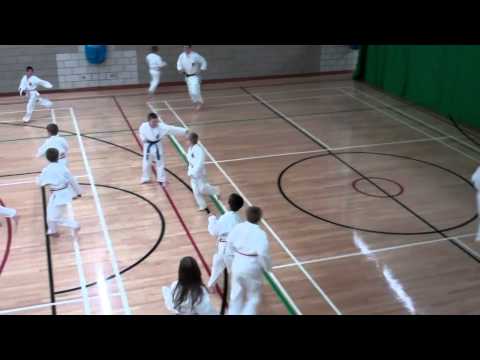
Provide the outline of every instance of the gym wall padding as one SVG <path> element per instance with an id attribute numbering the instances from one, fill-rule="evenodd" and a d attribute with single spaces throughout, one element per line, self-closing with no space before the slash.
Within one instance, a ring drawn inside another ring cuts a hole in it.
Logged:
<path id="1" fill-rule="evenodd" d="M 480 128 L 480 46 L 432 45 L 366 45 L 361 48 L 359 60 L 354 76 L 355 80 L 362 80 L 391 94 L 404 98 L 413 103 L 436 112 L 444 116 L 451 115 L 456 121 L 465 123 Z"/>

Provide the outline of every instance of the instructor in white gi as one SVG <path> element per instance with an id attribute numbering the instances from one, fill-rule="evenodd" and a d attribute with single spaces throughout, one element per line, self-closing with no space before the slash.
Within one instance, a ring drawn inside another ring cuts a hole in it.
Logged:
<path id="1" fill-rule="evenodd" d="M 187 83 L 189 94 L 196 109 L 196 110 L 200 110 L 203 104 L 203 100 L 201 92 L 201 71 L 207 71 L 207 61 L 200 55 L 192 50 L 192 45 L 186 45 L 184 48 L 184 52 L 178 57 L 177 67 L 178 71 L 184 74 L 186 83 Z"/>
<path id="2" fill-rule="evenodd" d="M 162 141 L 165 136 L 172 135 L 187 135 L 187 130 L 179 127 L 170 126 L 159 120 L 158 116 L 154 113 L 148 114 L 148 121 L 142 124 L 139 130 L 140 137 L 143 143 L 143 172 L 141 182 L 143 184 L 150 182 L 150 176 L 152 163 L 154 160 L 156 164 L 157 180 L 160 184 L 165 185 L 166 183 L 165 161 Z"/>
<path id="3" fill-rule="evenodd" d="M 50 109 L 53 105 L 53 103 L 47 99 L 40 97 L 40 93 L 37 91 L 37 87 L 40 86 L 50 89 L 54 86 L 47 81 L 41 79 L 34 75 L 33 76 L 34 69 L 30 66 L 26 68 L 26 73 L 21 80 L 19 87 L 19 92 L 20 96 L 26 95 L 28 101 L 26 110 L 26 114 L 23 119 L 24 122 L 28 122 L 30 121 L 37 102 L 42 106 Z"/>

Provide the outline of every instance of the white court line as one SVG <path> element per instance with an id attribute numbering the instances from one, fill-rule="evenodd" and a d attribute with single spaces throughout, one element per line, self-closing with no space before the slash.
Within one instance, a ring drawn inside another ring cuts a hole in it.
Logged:
<path id="1" fill-rule="evenodd" d="M 20 182 L 4 183 L 0 183 L 0 187 L 15 186 L 15 185 L 28 184 L 36 184 L 36 178 L 32 178 L 34 179 L 29 179 L 25 181 Z M 80 176 L 76 176 L 74 177 L 78 179 L 82 178 L 86 178 L 89 176 L 87 175 L 84 175 Z"/>
<path id="2" fill-rule="evenodd" d="M 331 95 L 324 95 L 308 97 L 291 98 L 268 100 L 271 102 L 288 102 L 313 99 L 318 99 L 323 98 L 329 96 L 344 96 L 341 94 L 333 94 Z M 206 107 L 207 110 L 211 108 L 218 108 L 235 106 L 246 105 L 262 105 L 257 101 L 247 101 L 249 102 L 226 103 L 224 104 L 210 105 Z M 190 110 L 195 108 L 192 106 L 186 106 L 184 107 L 178 107 L 172 108 L 175 110 Z M 160 112 L 161 111 L 165 112 L 170 110 L 167 108 L 157 108 L 156 110 Z"/>
<path id="3" fill-rule="evenodd" d="M 21 110 L 23 111 L 16 111 L 0 112 L 0 116 L 7 114 L 16 114 L 21 113 L 21 114 L 25 113 L 25 110 Z M 35 112 L 39 112 L 50 111 L 50 109 L 45 109 L 39 108 L 41 109 L 36 109 Z M 56 108 L 56 110 L 69 110 L 69 108 L 67 107 Z"/>
<path id="4" fill-rule="evenodd" d="M 299 268 L 317 291 L 320 293 L 323 298 L 329 305 L 334 311 L 338 315 L 343 315 L 340 311 L 324 291 L 313 278 L 304 268 L 298 261 L 290 250 L 264 219 L 262 219 L 262 223 L 269 231 L 283 249 L 290 257 L 293 261 L 297 263 Z M 230 183 L 238 193 L 238 194 L 244 198 L 245 202 L 251 206 L 252 204 L 222 167 L 217 163 L 215 159 L 206 148 L 202 145 L 208 157 L 210 157 L 218 169 L 223 175 Z M 172 113 L 183 126 L 187 129 L 189 128 L 185 123 L 175 111 L 175 110 L 170 107 L 168 101 L 165 101 L 166 106 L 170 108 Z"/>
<path id="5" fill-rule="evenodd" d="M 413 104 L 405 103 L 406 107 L 410 107 L 412 111 L 423 114 L 428 116 L 432 119 L 436 119 L 436 115 L 440 117 L 436 120 L 441 120 L 443 124 L 454 130 L 458 133 L 458 129 L 450 123 L 449 119 L 434 113 L 433 111 L 426 109 L 435 114 L 433 115 L 423 110 L 419 105 Z M 463 128 L 462 130 L 469 133 L 472 137 L 476 137 L 478 141 L 479 134 L 468 128 Z M 359 90 L 359 92 L 363 89 L 357 88 L 343 88 L 343 87 L 339 89 Z M 372 90 L 380 95 L 388 95 L 377 90 L 373 89 Z M 409 117 L 415 118 L 414 115 L 409 114 Z M 375 99 L 375 96 L 371 95 L 370 96 Z M 400 101 L 393 98 L 391 100 Z M 364 89 L 363 92 L 365 94 L 367 93 Z M 394 106 L 388 105 L 392 108 Z M 376 99 L 380 101 L 377 97 Z"/>
<path id="6" fill-rule="evenodd" d="M 84 308 L 84 314 L 91 315 L 91 305 L 89 300 L 88 289 L 87 289 L 83 264 L 77 237 L 74 230 L 72 228 L 70 232 L 72 237 L 76 264 L 79 277 L 82 296 L 83 300 Z M 67 206 L 68 216 L 73 219 L 75 217 L 73 207 L 70 202 Z M 52 123 L 57 124 L 55 113 L 55 109 L 51 108 L 51 113 Z"/>
<path id="7" fill-rule="evenodd" d="M 289 117 L 278 109 L 271 105 L 270 106 L 270 101 L 268 102 L 261 97 L 255 94 L 256 93 L 251 93 L 253 97 L 257 99 L 262 103 L 268 107 L 275 110 L 274 112 L 275 112 L 281 115 L 288 122 L 295 127 L 299 129 L 305 134 L 306 134 L 317 141 L 319 143 L 328 150 L 331 150 L 331 147 L 329 145 L 322 141 L 307 130 L 299 125 Z"/>
<path id="8" fill-rule="evenodd" d="M 343 90 L 340 90 L 341 92 L 354 99 L 374 109 L 392 119 L 397 122 L 401 123 L 406 126 L 429 137 L 433 138 L 434 137 L 421 129 L 410 124 L 400 119 L 396 116 L 391 114 L 376 106 L 358 97 Z M 430 128 L 437 132 L 449 137 L 451 139 L 470 148 L 476 149 L 472 146 L 436 128 L 420 120 L 409 114 L 404 113 L 403 111 L 392 106 L 380 100 L 375 99 L 375 101 L 387 106 L 408 117 L 422 124 L 426 127 Z M 471 156 L 441 140 L 437 140 L 437 142 L 453 150 L 478 163 L 480 162 L 480 160 Z M 364 93 L 364 95 L 373 99 L 373 97 L 368 95 Z M 357 91 L 362 92 L 358 88 Z"/>
<path id="9" fill-rule="evenodd" d="M 76 264 L 79 277 L 81 290 L 84 306 L 84 313 L 87 315 L 91 315 L 91 304 L 90 304 L 88 292 L 83 265 L 83 263 L 77 237 L 74 230 L 71 228 L 71 235 L 73 239 L 73 244 Z M 68 216 L 73 219 L 74 217 L 74 211 L 71 203 L 67 205 L 68 212 Z"/>
<path id="10" fill-rule="evenodd" d="M 295 89 L 288 91 L 281 91 L 273 92 L 259 93 L 259 95 L 267 95 L 284 94 L 288 94 L 296 92 L 312 92 L 324 90 L 338 90 L 346 87 L 324 87 L 326 88 L 302 89 Z M 243 94 L 229 95 L 209 96 L 205 96 L 203 99 L 207 101 L 210 100 L 227 98 L 244 97 L 249 97 L 249 95 L 244 93 Z M 189 96 L 184 98 L 178 98 L 167 100 L 170 103 L 175 102 L 190 101 Z M 149 104 L 163 104 L 164 100 L 159 100 L 157 101 L 150 101 Z M 209 92 L 208 88 L 205 92 Z M 168 96 L 168 93 L 163 94 Z M 352 87 L 351 90 L 356 89 Z M 336 94 L 330 94 L 334 96 Z M 328 96 L 327 94 L 323 96 Z M 244 87 L 247 88 L 249 87 Z"/>
<path id="11" fill-rule="evenodd" d="M 55 112 L 55 109 L 53 108 L 51 109 L 49 110 L 51 110 L 51 114 L 52 122 L 53 124 L 57 124 Z"/>
<path id="12" fill-rule="evenodd" d="M 268 273 L 268 275 L 278 288 L 289 304 L 294 310 L 297 315 L 302 315 L 302 313 L 296 304 L 283 286 L 278 279 L 273 273 Z M 184 156 L 186 157 L 186 153 L 182 146 L 174 136 L 170 136 L 172 140 L 176 143 L 177 147 L 181 150 Z M 172 111 L 172 114 L 174 114 L 180 122 L 182 126 L 188 129 L 188 127 L 178 115 L 175 111 Z M 216 197 L 215 197 L 218 203 L 222 208 L 225 213 L 226 209 L 222 202 Z M 157 113 L 155 108 L 149 103 L 147 103 L 149 107 L 153 112 Z M 202 145 L 205 151 L 210 158 L 214 159 L 207 149 Z M 223 172 L 227 179 L 232 180 Z M 165 102 L 166 105 L 169 106 L 168 102 Z M 248 203 L 248 199 L 244 198 Z"/>
<path id="13" fill-rule="evenodd" d="M 373 254 L 391 251 L 408 248 L 433 244 L 445 242 L 451 240 L 457 239 L 464 238 L 476 235 L 475 233 L 473 234 L 469 234 L 458 236 L 454 236 L 447 238 L 419 242 L 397 246 L 382 248 L 369 251 Z M 365 255 L 363 252 L 356 252 L 347 254 L 329 257 L 322 258 L 306 261 L 301 262 L 302 265 L 314 264 L 318 263 L 331 261 L 360 256 Z M 288 268 L 296 266 L 295 262 L 289 264 L 281 265 L 273 267 L 274 270 Z"/>
<path id="14" fill-rule="evenodd" d="M 112 243 L 99 196 L 96 187 L 95 182 L 88 159 L 83 142 L 80 129 L 73 108 L 70 108 L 70 113 L 77 137 L 86 170 L 89 178 L 90 184 L 101 226 L 103 232 L 103 236 L 110 256 L 112 267 L 120 294 L 124 311 L 126 315 L 132 315 L 131 310 L 129 306 L 127 297 L 122 278 L 120 274 L 118 265 L 114 249 Z"/>
<path id="15" fill-rule="evenodd" d="M 411 140 L 392 142 L 351 146 L 341 147 L 329 149 L 332 151 L 337 151 L 358 149 L 384 146 L 397 145 L 425 142 L 429 142 L 440 139 L 448 139 L 451 137 L 440 137 L 436 138 L 426 138 Z M 308 154 L 323 153 L 328 152 L 328 150 L 320 149 L 318 150 L 314 150 L 299 152 L 295 152 L 269 155 L 249 157 L 223 160 L 217 161 L 217 163 L 226 163 L 243 161 L 248 160 L 266 159 L 278 157 L 298 155 Z M 214 164 L 210 161 L 205 164 Z"/>
<path id="16" fill-rule="evenodd" d="M 83 298 L 76 298 L 78 299 L 74 299 L 62 301 L 51 303 L 41 304 L 29 306 L 10 309 L 4 310 L 0 310 L 0 315 L 4 315 L 21 312 L 32 310 L 41 309 L 47 307 L 58 306 L 76 303 L 79 303 L 83 301 Z M 93 300 L 98 298 L 101 296 L 93 296 L 88 299 Z M 116 293 L 117 294 L 112 294 L 112 297 L 120 296 L 120 294 Z"/>

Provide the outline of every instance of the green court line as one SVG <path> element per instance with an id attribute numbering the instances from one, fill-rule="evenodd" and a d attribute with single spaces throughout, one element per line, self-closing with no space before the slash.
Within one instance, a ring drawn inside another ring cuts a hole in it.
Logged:
<path id="1" fill-rule="evenodd" d="M 295 308 L 283 293 L 269 273 L 262 271 L 265 277 L 277 296 L 286 308 L 290 316 L 291 315 L 299 315 Z M 185 151 L 181 145 L 178 142 L 174 136 L 168 135 L 169 139 L 174 147 L 178 153 L 182 158 L 184 162 L 188 164 L 188 162 Z M 210 196 L 211 199 L 220 213 L 222 214 L 226 213 L 225 208 L 221 202 L 216 197 Z"/>

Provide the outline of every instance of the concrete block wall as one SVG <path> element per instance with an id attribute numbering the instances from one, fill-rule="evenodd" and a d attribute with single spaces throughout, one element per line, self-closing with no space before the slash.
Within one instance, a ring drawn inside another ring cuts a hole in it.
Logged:
<path id="1" fill-rule="evenodd" d="M 89 87 L 135 84 L 146 84 L 150 80 L 145 58 L 151 46 L 141 45 L 109 45 L 107 61 L 100 65 L 89 65 L 84 54 L 84 47 L 80 45 L 0 45 L 0 93 L 16 92 L 20 79 L 23 75 L 26 66 L 31 65 L 35 68 L 37 75 L 51 82 L 55 89 L 71 89 Z M 209 63 L 209 69 L 204 75 L 204 80 L 299 74 L 349 70 L 354 70 L 357 53 L 345 46 L 327 45 L 195 45 L 195 50 L 204 55 Z M 176 61 L 182 50 L 182 45 L 159 45 L 160 54 L 169 65 L 162 73 L 162 82 L 184 81 L 182 77 L 176 70 Z"/>
<path id="2" fill-rule="evenodd" d="M 353 71 L 356 66 L 359 54 L 359 50 L 353 50 L 347 46 L 343 45 L 322 45 L 321 49 L 320 64 L 320 72 L 341 71 L 345 70 L 349 70 Z"/>
<path id="3" fill-rule="evenodd" d="M 58 80 L 60 89 L 68 89 L 105 86 L 139 84 L 138 77 L 137 54 L 135 50 L 128 50 L 126 51 L 116 50 L 113 47 L 109 48 L 107 59 L 103 64 L 95 65 L 89 64 L 85 56 L 83 48 L 75 53 L 56 54 Z"/>

